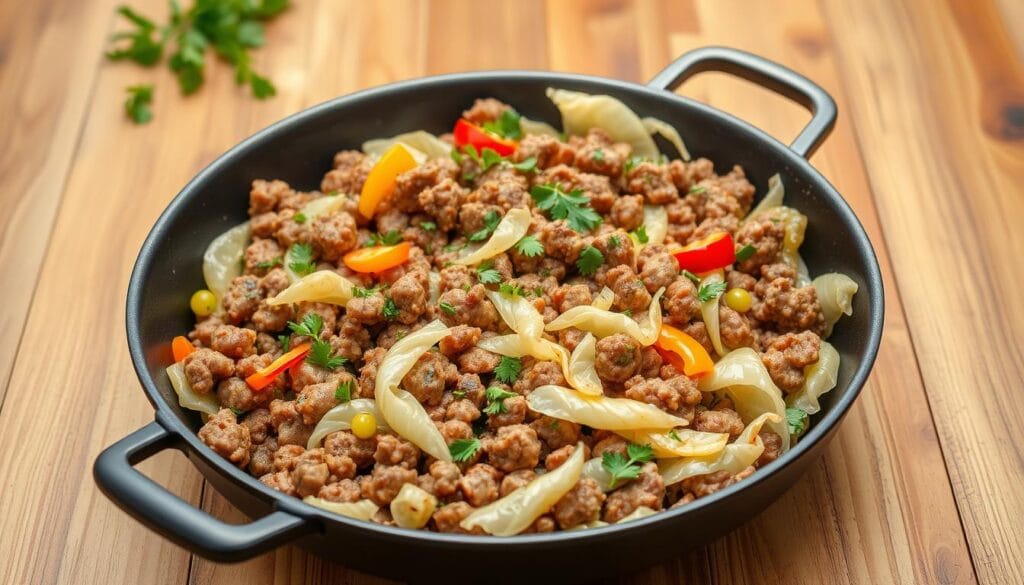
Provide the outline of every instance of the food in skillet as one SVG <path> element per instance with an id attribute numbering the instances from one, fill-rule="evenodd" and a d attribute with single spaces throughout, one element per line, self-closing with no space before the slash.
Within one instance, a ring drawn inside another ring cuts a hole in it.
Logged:
<path id="1" fill-rule="evenodd" d="M 841 314 L 850 314 L 856 283 L 839 273 L 810 278 L 799 254 L 807 219 L 784 203 L 779 177 L 753 210 L 754 190 L 738 165 L 720 176 L 708 159 L 691 160 L 676 130 L 659 120 L 641 119 L 614 98 L 548 90 L 562 114 L 563 134 L 493 99 L 480 99 L 440 138 L 419 130 L 338 153 L 317 192 L 301 192 L 278 180 L 252 182 L 248 221 L 214 240 L 203 259 L 207 289 L 190 299 L 197 326 L 172 344 L 176 363 L 167 370 L 182 406 L 203 413 L 202 441 L 268 486 L 340 515 L 410 528 L 493 535 L 575 529 L 623 522 L 691 502 L 748 477 L 791 447 L 819 409 L 819 397 L 835 385 L 840 355 L 825 340 Z M 658 133 L 679 157 L 663 156 L 653 138 Z"/>

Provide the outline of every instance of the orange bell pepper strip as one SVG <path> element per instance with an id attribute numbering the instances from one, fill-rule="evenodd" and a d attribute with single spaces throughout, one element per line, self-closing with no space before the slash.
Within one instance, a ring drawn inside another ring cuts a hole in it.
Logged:
<path id="1" fill-rule="evenodd" d="M 682 248 L 670 251 L 676 258 L 680 268 L 699 274 L 727 266 L 735 262 L 735 247 L 732 236 L 726 232 L 719 232 L 691 243 Z"/>
<path id="2" fill-rule="evenodd" d="M 173 338 L 171 346 L 173 356 L 175 363 L 180 362 L 194 352 L 196 348 L 185 336 L 177 336 Z"/>
<path id="3" fill-rule="evenodd" d="M 303 343 L 292 349 L 275 360 L 269 365 L 244 379 L 253 390 L 262 390 L 272 383 L 279 375 L 292 366 L 300 362 L 309 353 L 311 346 L 309 343 Z"/>
<path id="4" fill-rule="evenodd" d="M 392 246 L 379 246 L 357 249 L 346 254 L 343 258 L 344 264 L 353 271 L 361 273 L 377 273 L 398 266 L 407 261 L 410 255 L 411 242 L 403 242 Z"/>
<path id="5" fill-rule="evenodd" d="M 372 218 L 380 202 L 390 195 L 395 190 L 396 179 L 399 175 L 416 167 L 417 163 L 409 151 L 400 144 L 396 144 L 386 151 L 369 172 L 363 186 L 358 203 L 358 209 L 361 215 L 368 219 Z"/>
<path id="6" fill-rule="evenodd" d="M 517 148 L 516 142 L 504 139 L 490 133 L 478 126 L 464 119 L 460 119 L 456 122 L 453 132 L 453 139 L 458 147 L 473 146 L 478 153 L 482 153 L 484 148 L 490 148 L 503 157 L 511 155 Z"/>
<path id="7" fill-rule="evenodd" d="M 705 348 L 693 337 L 674 327 L 663 324 L 657 340 L 654 345 L 659 354 L 677 369 L 683 371 L 687 376 L 696 377 L 710 373 L 714 367 L 714 362 Z"/>

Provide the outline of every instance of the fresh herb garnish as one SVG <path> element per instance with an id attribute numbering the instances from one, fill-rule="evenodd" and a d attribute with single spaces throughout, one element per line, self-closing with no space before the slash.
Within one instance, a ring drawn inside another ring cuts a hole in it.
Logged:
<path id="1" fill-rule="evenodd" d="M 565 193 L 558 185 L 550 184 L 546 185 L 536 185 L 530 189 L 531 196 L 541 210 L 548 212 L 549 217 L 554 220 L 565 219 L 570 227 L 578 232 L 585 232 L 593 229 L 602 222 L 601 216 L 590 207 L 590 200 L 578 189 Z"/>
<path id="2" fill-rule="evenodd" d="M 136 124 L 143 124 L 149 122 L 152 118 L 152 112 L 150 106 L 153 94 L 153 86 L 148 84 L 130 86 L 126 89 L 128 96 L 124 105 L 126 113 Z"/>
<path id="3" fill-rule="evenodd" d="M 670 438 L 678 442 L 679 442 L 683 441 L 674 428 L 667 433 Z"/>
<path id="4" fill-rule="evenodd" d="M 353 297 L 360 298 L 365 298 L 369 297 L 383 289 L 382 288 L 382 285 L 377 285 L 370 288 L 364 288 L 357 286 L 353 286 L 352 290 L 353 294 Z"/>
<path id="5" fill-rule="evenodd" d="M 632 309 L 627 309 L 621 310 L 621 314 L 625 315 L 628 317 L 632 317 L 633 313 Z"/>
<path id="6" fill-rule="evenodd" d="M 498 365 L 494 371 L 496 379 L 502 382 L 510 384 L 514 382 L 518 377 L 522 369 L 522 362 L 520 358 L 506 356 L 502 356 Z"/>
<path id="7" fill-rule="evenodd" d="M 347 363 L 348 359 L 342 356 L 332 356 L 333 350 L 330 343 L 320 338 L 320 334 L 323 328 L 323 319 L 318 313 L 307 313 L 300 323 L 288 322 L 288 328 L 296 334 L 311 337 L 311 348 L 305 359 L 307 363 L 331 370 L 337 369 Z"/>
<path id="8" fill-rule="evenodd" d="M 629 157 L 624 166 L 624 172 L 628 173 L 630 171 L 638 165 L 649 160 L 647 158 L 636 155 Z"/>
<path id="9" fill-rule="evenodd" d="M 435 222 L 428 221 L 424 221 L 419 224 L 419 227 L 425 231 L 434 231 L 438 228 Z"/>
<path id="10" fill-rule="evenodd" d="M 494 210 L 489 210 L 484 217 L 484 227 L 468 236 L 470 241 L 481 241 L 486 239 L 491 236 L 501 220 L 500 214 Z"/>
<path id="11" fill-rule="evenodd" d="M 809 421 L 809 417 L 807 412 L 799 408 L 786 408 L 786 419 L 790 435 L 796 437 L 800 436 L 806 431 Z"/>
<path id="12" fill-rule="evenodd" d="M 594 274 L 599 266 L 603 264 L 605 259 L 603 254 L 595 247 L 590 245 L 583 249 L 576 262 L 576 266 L 580 274 L 585 276 L 589 276 Z"/>
<path id="13" fill-rule="evenodd" d="M 691 194 L 699 194 L 703 193 L 707 191 L 707 187 L 702 185 L 695 185 L 690 188 L 688 192 Z"/>
<path id="14" fill-rule="evenodd" d="M 292 218 L 296 223 L 301 224 L 305 223 L 307 220 L 307 216 L 303 213 L 299 212 L 294 214 L 293 218 Z"/>
<path id="15" fill-rule="evenodd" d="M 447 302 L 442 301 L 438 303 L 440 309 L 449 315 L 456 315 L 457 311 L 454 306 Z"/>
<path id="16" fill-rule="evenodd" d="M 641 224 L 637 229 L 631 231 L 630 234 L 634 236 L 639 244 L 646 244 L 649 242 L 649 238 L 647 234 L 645 225 Z"/>
<path id="17" fill-rule="evenodd" d="M 364 247 L 381 246 L 391 246 L 399 244 L 403 241 L 402 233 L 397 230 L 390 230 L 383 234 L 377 233 L 370 234 L 369 239 L 364 245 Z"/>
<path id="18" fill-rule="evenodd" d="M 483 411 L 486 414 L 492 416 L 502 414 L 507 412 L 504 402 L 507 399 L 517 396 L 516 393 L 504 390 L 502 388 L 493 386 L 486 389 L 485 393 L 488 404 Z"/>
<path id="19" fill-rule="evenodd" d="M 643 463 L 650 461 L 653 457 L 653 448 L 649 445 L 639 445 L 630 442 L 627 446 L 627 457 L 617 452 L 605 452 L 602 457 L 602 466 L 611 476 L 609 487 L 614 489 L 620 480 L 633 479 L 639 477 Z"/>
<path id="20" fill-rule="evenodd" d="M 306 336 L 317 339 L 323 327 L 323 322 L 322 318 L 319 314 L 311 312 L 306 314 L 300 323 L 297 323 L 289 321 L 287 325 L 290 330 L 297 335 Z"/>
<path id="21" fill-rule="evenodd" d="M 621 245 L 621 241 L 619 235 L 612 235 L 608 240 L 608 245 L 609 249 L 616 249 Z"/>
<path id="22" fill-rule="evenodd" d="M 335 400 L 340 403 L 348 402 L 351 401 L 353 392 L 355 388 L 355 384 L 353 380 L 349 379 L 341 382 L 336 389 L 335 394 Z"/>
<path id="23" fill-rule="evenodd" d="M 449 447 L 450 454 L 455 462 L 465 462 L 472 459 L 481 447 L 481 443 L 479 439 L 474 437 L 469 439 L 460 439 L 453 441 Z"/>
<path id="24" fill-rule="evenodd" d="M 728 285 L 724 282 L 714 282 L 716 283 L 711 283 L 701 286 L 698 291 L 698 297 L 701 302 L 708 302 L 713 300 L 722 294 L 726 289 Z"/>
<path id="25" fill-rule="evenodd" d="M 400 312 L 395 302 L 391 297 L 387 297 L 381 311 L 383 317 L 388 320 L 393 320 L 398 316 Z"/>
<path id="26" fill-rule="evenodd" d="M 446 252 L 460 251 L 465 248 L 469 244 L 461 243 L 463 244 L 454 243 L 454 242 L 444 246 L 443 250 Z"/>
<path id="27" fill-rule="evenodd" d="M 591 157 L 593 161 L 598 162 L 603 162 L 605 157 L 603 149 L 599 148 L 594 150 Z"/>
<path id="28" fill-rule="evenodd" d="M 740 262 L 744 261 L 748 259 L 753 255 L 756 250 L 754 246 L 748 243 L 746 244 L 735 253 L 735 259 Z"/>
<path id="29" fill-rule="evenodd" d="M 683 276 L 689 280 L 695 285 L 699 285 L 701 279 L 696 275 L 688 270 L 684 269 L 682 272 Z"/>
<path id="30" fill-rule="evenodd" d="M 533 289 L 533 291 L 534 295 L 539 298 L 544 296 L 545 291 L 543 287 L 539 286 L 538 286 Z"/>
<path id="31" fill-rule="evenodd" d="M 510 163 L 512 168 L 525 173 L 532 173 L 536 171 L 537 157 L 531 156 L 518 163 Z"/>
<path id="32" fill-rule="evenodd" d="M 277 338 L 279 344 L 283 352 L 288 352 L 290 349 L 291 339 L 289 335 L 278 335 Z"/>
<path id="33" fill-rule="evenodd" d="M 279 265 L 283 263 L 283 257 L 277 257 L 269 261 L 262 261 L 255 264 L 256 269 L 269 269 L 275 266 Z"/>
<path id="34" fill-rule="evenodd" d="M 479 265 L 476 270 L 479 281 L 484 284 L 492 284 L 499 283 L 502 279 L 501 275 L 493 266 L 493 260 L 487 260 Z"/>
<path id="35" fill-rule="evenodd" d="M 523 296 L 523 289 L 519 286 L 515 284 L 509 283 L 500 283 L 499 286 L 499 292 L 511 296 Z"/>
<path id="36" fill-rule="evenodd" d="M 492 121 L 488 121 L 483 124 L 483 129 L 487 131 L 505 138 L 517 140 L 522 137 L 521 120 L 521 115 L 513 109 L 506 109 L 497 120 Z"/>
<path id="37" fill-rule="evenodd" d="M 235 80 L 238 85 L 248 85 L 254 97 L 262 99 L 275 95 L 276 91 L 272 83 L 252 70 L 250 50 L 264 45 L 264 21 L 281 13 L 289 4 L 289 0 L 263 0 L 231 2 L 196 1 L 189 11 L 182 11 L 177 1 L 172 1 L 170 21 L 160 27 L 152 20 L 126 6 L 119 7 L 117 12 L 131 24 L 132 30 L 115 33 L 112 37 L 114 47 L 105 53 L 109 60 L 129 60 L 144 66 L 153 66 L 163 58 L 165 48 L 173 39 L 177 49 L 171 54 L 168 63 L 177 78 L 180 89 L 185 96 L 194 92 L 203 84 L 207 49 L 212 48 L 217 55 L 235 67 Z M 141 124 L 149 121 L 153 116 L 146 105 L 152 96 L 152 86 L 133 86 L 128 90 L 141 96 L 136 102 L 136 107 L 126 107 L 126 114 L 136 123 Z M 144 92 L 135 91 L 143 87 L 149 88 Z"/>
<path id="38" fill-rule="evenodd" d="M 302 276 L 304 276 L 314 272 L 316 267 L 313 261 L 313 250 L 311 245 L 303 243 L 296 243 L 291 248 L 289 252 L 291 260 L 288 266 L 292 271 Z"/>
<path id="39" fill-rule="evenodd" d="M 533 235 L 526 235 L 515 244 L 515 249 L 524 256 L 531 257 L 537 257 L 545 253 L 544 245 Z"/>

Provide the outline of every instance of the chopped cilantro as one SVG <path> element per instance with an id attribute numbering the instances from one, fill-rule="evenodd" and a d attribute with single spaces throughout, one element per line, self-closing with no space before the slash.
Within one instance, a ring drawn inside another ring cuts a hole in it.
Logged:
<path id="1" fill-rule="evenodd" d="M 481 241 L 486 239 L 491 236 L 501 220 L 500 214 L 494 210 L 489 210 L 484 217 L 484 227 L 468 236 L 470 241 Z"/>
<path id="2" fill-rule="evenodd" d="M 526 235 L 515 244 L 515 249 L 524 256 L 531 257 L 537 257 L 544 254 L 545 250 L 543 244 L 533 235 Z"/>
<path id="3" fill-rule="evenodd" d="M 504 283 L 499 284 L 499 292 L 506 294 L 510 296 L 523 296 L 523 289 L 519 286 L 515 284 L 502 282 Z"/>
<path id="4" fill-rule="evenodd" d="M 536 171 L 537 158 L 531 156 L 518 163 L 510 163 L 512 168 L 520 171 L 526 173 L 532 173 Z"/>
<path id="5" fill-rule="evenodd" d="M 699 194 L 707 192 L 707 187 L 702 185 L 695 185 L 690 188 L 688 192 L 691 194 Z"/>
<path id="6" fill-rule="evenodd" d="M 492 284 L 499 283 L 502 279 L 501 275 L 497 270 L 493 268 L 493 261 L 487 260 L 479 265 L 476 270 L 479 281 L 484 284 Z"/>
<path id="7" fill-rule="evenodd" d="M 128 96 L 125 102 L 124 106 L 126 113 L 132 120 L 136 124 L 143 124 L 149 122 L 152 118 L 152 112 L 150 105 L 152 101 L 153 91 L 153 85 L 136 85 L 127 87 Z"/>
<path id="8" fill-rule="evenodd" d="M 742 262 L 748 259 L 753 255 L 756 250 L 754 246 L 748 243 L 746 244 L 735 253 L 735 259 L 740 262 Z"/>
<path id="9" fill-rule="evenodd" d="M 360 298 L 366 298 L 372 296 L 373 294 L 382 290 L 382 285 L 377 285 L 370 288 L 364 288 L 357 286 L 353 286 L 353 297 Z"/>
<path id="10" fill-rule="evenodd" d="M 349 379 L 339 383 L 339 384 L 335 391 L 335 400 L 340 403 L 351 401 L 353 392 L 355 388 L 355 384 L 353 380 Z"/>
<path id="11" fill-rule="evenodd" d="M 477 437 L 466 439 L 460 439 L 453 441 L 449 447 L 450 454 L 455 462 L 465 462 L 472 459 L 481 447 L 481 442 Z"/>
<path id="12" fill-rule="evenodd" d="M 627 453 L 628 457 L 616 452 L 605 452 L 602 457 L 602 466 L 611 476 L 610 487 L 613 488 L 622 480 L 638 478 L 642 467 L 642 463 L 650 461 L 653 457 L 653 448 L 649 445 L 638 445 L 630 442 L 627 446 Z"/>
<path id="13" fill-rule="evenodd" d="M 576 266 L 581 275 L 588 276 L 593 275 L 599 266 L 603 264 L 605 259 L 603 254 L 598 249 L 591 245 L 584 248 L 576 262 Z"/>
<path id="14" fill-rule="evenodd" d="M 381 311 L 383 317 L 388 320 L 393 320 L 398 316 L 400 311 L 394 301 L 391 297 L 386 297 L 384 305 Z"/>
<path id="15" fill-rule="evenodd" d="M 714 282 L 716 283 L 711 283 L 701 286 L 698 291 L 698 297 L 701 302 L 708 302 L 713 300 L 722 294 L 726 289 L 728 285 L 724 282 Z"/>
<path id="16" fill-rule="evenodd" d="M 639 244 L 646 244 L 649 242 L 649 238 L 647 234 L 645 225 L 642 224 L 637 228 L 629 233 L 634 236 L 636 240 Z"/>
<path id="17" fill-rule="evenodd" d="M 438 228 L 435 222 L 428 221 L 424 221 L 419 224 L 419 227 L 425 231 L 434 231 Z"/>
<path id="18" fill-rule="evenodd" d="M 397 230 L 390 230 L 383 234 L 377 233 L 370 234 L 369 239 L 364 245 L 364 247 L 379 246 L 392 246 L 402 242 L 403 240 L 402 234 Z"/>
<path id="19" fill-rule="evenodd" d="M 498 365 L 494 371 L 496 379 L 502 382 L 510 384 L 514 382 L 518 377 L 522 369 L 522 363 L 520 358 L 506 356 L 502 356 Z"/>
<path id="20" fill-rule="evenodd" d="M 290 260 L 288 267 L 294 272 L 302 276 L 304 276 L 314 272 L 316 267 L 313 261 L 313 249 L 309 244 L 301 243 L 296 243 L 291 247 L 289 252 Z"/>
<path id="21" fill-rule="evenodd" d="M 603 149 L 599 148 L 594 150 L 591 157 L 593 161 L 598 162 L 603 162 L 605 158 Z"/>
<path id="22" fill-rule="evenodd" d="M 507 411 L 504 402 L 507 399 L 517 396 L 516 393 L 504 390 L 502 388 L 493 386 L 486 389 L 486 396 L 488 404 L 483 411 L 486 414 L 491 416 L 506 413 Z"/>
<path id="23" fill-rule="evenodd" d="M 275 266 L 279 265 L 283 263 L 283 257 L 277 257 L 269 261 L 263 261 L 256 263 L 255 267 L 258 269 L 269 269 Z"/>
<path id="24" fill-rule="evenodd" d="M 806 431 L 809 421 L 808 413 L 799 408 L 786 408 L 786 418 L 789 431 L 791 436 L 800 436 Z"/>
<path id="25" fill-rule="evenodd" d="M 302 224 L 306 222 L 308 218 L 304 213 L 298 212 L 294 214 L 292 220 L 299 224 Z"/>
<path id="26" fill-rule="evenodd" d="M 667 433 L 669 437 L 675 441 L 680 442 L 682 441 L 681 437 L 680 437 L 675 429 L 672 429 Z"/>
<path id="27" fill-rule="evenodd" d="M 499 136 L 510 139 L 517 140 L 522 137 L 521 120 L 521 115 L 511 108 L 505 110 L 497 120 L 485 122 L 483 125 L 483 129 Z"/>
<path id="28" fill-rule="evenodd" d="M 609 249 L 614 249 L 618 248 L 621 244 L 621 238 L 617 235 L 612 235 L 608 241 L 608 245 Z"/>
<path id="29" fill-rule="evenodd" d="M 537 185 L 531 188 L 530 193 L 539 208 L 547 212 L 551 219 L 556 220 L 565 219 L 570 227 L 578 232 L 585 232 L 593 229 L 602 222 L 601 216 L 590 207 L 590 200 L 578 189 L 566 193 L 557 185 L 550 184 L 546 185 Z"/>
<path id="30" fill-rule="evenodd" d="M 283 352 L 288 352 L 290 349 L 290 345 L 291 339 L 289 335 L 278 335 L 277 338 L 279 344 Z"/>
<path id="31" fill-rule="evenodd" d="M 438 305 L 440 309 L 449 315 L 456 315 L 457 311 L 454 306 L 447 302 L 441 301 Z"/>

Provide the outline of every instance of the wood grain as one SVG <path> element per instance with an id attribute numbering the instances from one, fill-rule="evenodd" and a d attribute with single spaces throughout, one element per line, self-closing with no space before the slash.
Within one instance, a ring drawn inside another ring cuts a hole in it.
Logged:
<path id="1" fill-rule="evenodd" d="M 1014 342 L 1022 337 L 1024 309 L 1011 301 L 1024 238 L 1014 227 L 1024 216 L 1024 201 L 1015 195 L 1024 176 L 1024 70 L 1012 39 L 1024 38 L 1024 23 L 1007 32 L 1006 21 L 1021 8 L 1002 0 L 973 3 L 794 0 L 771 4 L 702 0 L 538 0 L 481 3 L 469 0 L 303 1 L 268 26 L 268 50 L 257 52 L 254 65 L 276 80 L 279 96 L 255 102 L 234 84 L 231 68 L 214 62 L 198 95 L 183 99 L 166 68 L 147 70 L 102 61 L 99 54 L 112 25 L 113 1 L 20 3 L 0 0 L 0 110 L 13 147 L 0 152 L 0 275 L 0 299 L 0 466 L 5 472 L 0 497 L 0 583 L 386 583 L 288 547 L 238 565 L 218 565 L 190 555 L 138 525 L 99 494 L 89 474 L 98 451 L 153 418 L 130 366 L 123 338 L 123 298 L 136 248 L 167 201 L 201 167 L 245 136 L 290 112 L 363 87 L 435 73 L 496 68 L 554 69 L 644 82 L 682 51 L 709 43 L 736 46 L 778 60 L 808 75 L 832 93 L 840 104 L 840 124 L 812 162 L 845 194 L 875 243 L 888 292 L 885 337 L 874 375 L 822 461 L 795 487 L 754 521 L 715 543 L 652 569 L 608 582 L 639 584 L 696 583 L 1021 583 L 1024 508 L 1021 403 L 1013 397 L 1024 376 L 1024 359 Z M 785 140 L 796 134 L 809 115 L 783 99 L 723 75 L 705 74 L 689 82 L 681 92 L 735 113 Z M 174 492 L 230 522 L 246 521 L 177 454 L 162 454 L 139 468 Z M 125 84 L 156 83 L 155 121 L 142 129 L 125 122 L 121 108 Z M 143 12 L 164 15 L 164 0 L 132 0 Z M 962 342 L 988 351 L 961 351 Z M 47 66 L 58 59 L 67 72 Z"/>
<path id="2" fill-rule="evenodd" d="M 906 312 L 979 579 L 986 583 L 1024 583 L 1024 559 L 1013 551 L 1024 548 L 1024 502 L 1020 488 L 1024 480 L 1024 403 L 1020 399 L 1024 361 L 1019 344 L 1024 335 L 1024 309 L 1018 301 L 1020 260 L 1024 247 L 1024 200 L 1019 196 L 1024 167 L 1024 66 L 1010 44 L 993 3 L 864 2 L 861 10 L 832 0 L 825 2 L 828 21 L 845 23 L 836 43 L 850 98 L 850 107 L 886 231 L 897 242 L 891 246 L 897 284 L 908 300 Z"/>

